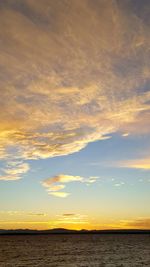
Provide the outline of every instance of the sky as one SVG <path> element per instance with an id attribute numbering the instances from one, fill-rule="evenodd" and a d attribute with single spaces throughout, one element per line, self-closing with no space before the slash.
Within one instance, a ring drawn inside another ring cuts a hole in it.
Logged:
<path id="1" fill-rule="evenodd" d="M 150 229 L 150 70 L 150 0 L 16 0 L 0 0 L 0 7 L 0 229 L 7 229 L 26 228 L 33 229 L 65 228 L 72 229 Z"/>

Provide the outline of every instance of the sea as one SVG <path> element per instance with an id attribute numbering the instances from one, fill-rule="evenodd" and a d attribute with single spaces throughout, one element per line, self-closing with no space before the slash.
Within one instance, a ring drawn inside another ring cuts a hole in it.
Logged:
<path id="1" fill-rule="evenodd" d="M 55 234 L 49 235 L 8 235 L 0 236 L 0 267 L 23 267 L 27 266 L 38 267 L 49 267 L 47 266 L 56 267 L 143 267 L 145 266 L 150 267 L 150 235 L 139 234 L 108 234 L 110 235 L 101 234 Z"/>

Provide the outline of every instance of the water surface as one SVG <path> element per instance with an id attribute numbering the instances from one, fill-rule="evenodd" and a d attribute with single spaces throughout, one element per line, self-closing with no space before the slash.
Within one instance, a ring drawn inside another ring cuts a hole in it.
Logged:
<path id="1" fill-rule="evenodd" d="M 122 234 L 100 235 L 88 234 L 82 235 L 78 234 L 74 235 L 61 235 L 16 235 L 0 236 L 0 267 L 19 267 L 30 266 L 45 267 L 49 266 L 54 267 L 116 267 L 139 267 L 150 266 L 150 235 L 138 235 L 134 234 L 130 235 Z"/>

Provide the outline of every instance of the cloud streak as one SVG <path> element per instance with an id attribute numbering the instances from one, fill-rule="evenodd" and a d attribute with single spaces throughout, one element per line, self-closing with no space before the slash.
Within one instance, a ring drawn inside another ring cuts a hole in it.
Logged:
<path id="1" fill-rule="evenodd" d="M 124 228 L 135 229 L 150 229 L 150 218 L 136 218 L 138 219 L 128 220 L 122 220 L 120 221 L 120 225 L 123 229 L 124 226 Z"/>
<path id="2" fill-rule="evenodd" d="M 68 224 L 72 225 L 77 224 L 75 225 L 86 224 L 84 225 L 89 224 L 88 217 L 86 215 L 78 214 L 64 214 L 62 215 L 58 215 L 57 218 L 56 222 L 59 226 L 59 224 L 63 225 L 61 224 L 68 225 Z"/>
<path id="3" fill-rule="evenodd" d="M 20 211 L 14 210 L 16 211 L 12 210 L 8 210 L 10 211 L 0 211 L 0 214 L 4 215 L 15 216 L 23 216 L 21 215 L 30 216 L 44 216 L 44 217 L 48 215 L 45 213 L 30 212 L 29 213 L 24 211 Z"/>
<path id="4" fill-rule="evenodd" d="M 141 158 L 137 159 L 129 160 L 122 161 L 117 164 L 117 166 L 125 168 L 141 169 L 142 170 L 150 170 L 150 158 Z"/>

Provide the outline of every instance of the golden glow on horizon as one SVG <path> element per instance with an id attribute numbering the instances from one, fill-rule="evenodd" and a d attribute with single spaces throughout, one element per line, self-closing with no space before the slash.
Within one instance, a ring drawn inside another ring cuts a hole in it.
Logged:
<path id="1" fill-rule="evenodd" d="M 96 230 L 103 229 L 150 229 L 150 218 L 146 217 L 142 217 L 125 219 L 116 218 L 107 217 L 103 218 L 101 217 L 93 218 L 86 215 L 71 213 L 65 213 L 60 215 L 56 215 L 54 219 L 48 219 L 49 215 L 45 213 L 26 212 L 14 211 L 1 211 L 0 229 L 35 229 L 40 230 L 58 228 L 73 229 L 78 230 L 85 229 L 89 230 L 96 229 Z M 37 220 L 34 220 L 36 216 Z M 4 218 L 10 218 L 9 219 Z"/>
<path id="2" fill-rule="evenodd" d="M 88 222 L 81 221 L 77 222 L 73 220 L 68 220 L 68 222 L 62 221 L 60 223 L 59 219 L 58 221 L 4 221 L 6 222 L 0 221 L 0 229 L 31 229 L 44 230 L 58 228 L 72 229 L 76 230 L 80 230 L 84 229 L 91 230 L 96 229 L 94 230 L 113 229 L 150 229 L 150 218 L 140 218 L 142 219 L 128 220 L 124 220 L 116 221 L 112 223 L 111 221 L 106 223 L 100 223 L 96 222 L 92 224 Z"/>

